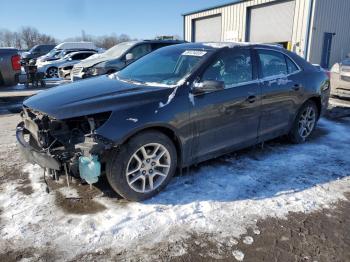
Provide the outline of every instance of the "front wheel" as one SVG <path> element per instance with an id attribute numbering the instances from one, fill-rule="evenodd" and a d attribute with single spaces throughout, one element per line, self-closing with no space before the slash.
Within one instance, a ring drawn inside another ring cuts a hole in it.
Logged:
<path id="1" fill-rule="evenodd" d="M 289 136 L 290 140 L 294 143 L 302 143 L 306 141 L 308 139 L 315 129 L 317 122 L 319 113 L 316 104 L 312 101 L 307 101 L 301 108 L 295 120 L 292 128 L 289 134 Z"/>
<path id="2" fill-rule="evenodd" d="M 176 149 L 173 143 L 167 136 L 162 133 L 154 131 L 147 131 L 134 137 L 121 147 L 119 151 L 115 151 L 107 161 L 107 178 L 111 186 L 116 192 L 127 200 L 136 201 L 141 201 L 149 198 L 155 195 L 163 189 L 168 183 L 174 174 L 177 166 L 177 156 Z"/>
<path id="3" fill-rule="evenodd" d="M 50 67 L 49 69 L 48 67 L 46 74 L 47 78 L 56 78 L 60 77 L 58 75 L 58 68 L 56 67 Z"/>

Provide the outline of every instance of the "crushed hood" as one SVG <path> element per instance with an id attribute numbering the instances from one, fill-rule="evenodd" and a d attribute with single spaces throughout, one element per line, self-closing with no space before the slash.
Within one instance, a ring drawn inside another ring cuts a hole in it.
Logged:
<path id="1" fill-rule="evenodd" d="M 32 109 L 39 111 L 57 119 L 65 119 L 80 116 L 116 110 L 119 108 L 128 107 L 142 103 L 147 103 L 151 101 L 158 101 L 171 93 L 172 88 L 157 87 L 140 85 L 123 82 L 116 79 L 111 79 L 106 75 L 59 86 L 39 93 L 25 100 L 23 105 Z"/>
<path id="2" fill-rule="evenodd" d="M 87 59 L 83 60 L 76 65 L 78 67 L 88 68 L 93 66 L 99 63 L 105 62 L 111 60 L 115 58 L 108 57 L 101 55 L 95 58 Z"/>

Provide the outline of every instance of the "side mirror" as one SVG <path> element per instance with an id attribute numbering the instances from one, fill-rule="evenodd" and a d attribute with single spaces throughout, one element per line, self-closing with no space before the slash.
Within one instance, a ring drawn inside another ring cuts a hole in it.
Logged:
<path id="1" fill-rule="evenodd" d="M 195 94 L 200 94 L 212 92 L 222 90 L 224 89 L 225 85 L 223 81 L 209 80 L 207 80 L 199 83 L 195 83 L 192 88 L 192 93 Z"/>
<path id="2" fill-rule="evenodd" d="M 128 53 L 127 55 L 126 53 L 126 60 L 127 62 L 130 61 L 134 59 L 134 55 L 132 53 Z"/>

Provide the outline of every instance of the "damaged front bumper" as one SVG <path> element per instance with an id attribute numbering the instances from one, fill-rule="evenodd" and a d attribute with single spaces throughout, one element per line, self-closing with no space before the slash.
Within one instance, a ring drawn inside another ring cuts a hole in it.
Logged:
<path id="1" fill-rule="evenodd" d="M 26 160 L 31 163 L 36 164 L 46 169 L 51 173 L 59 175 L 62 171 L 67 175 L 84 178 L 87 182 L 90 174 L 88 171 L 82 173 L 79 167 L 90 166 L 96 167 L 92 173 L 99 174 L 96 170 L 102 169 L 97 167 L 103 161 L 108 150 L 115 146 L 113 142 L 94 132 L 96 128 L 102 125 L 109 117 L 110 113 L 103 113 L 64 120 L 58 120 L 50 117 L 43 113 L 24 107 L 21 114 L 23 121 L 18 124 L 16 131 L 17 144 L 20 151 Z M 85 179 L 84 174 L 88 174 Z"/>
<path id="2" fill-rule="evenodd" d="M 331 81 L 331 96 L 333 97 L 337 97 L 341 99 L 344 99 L 349 100 L 350 98 L 350 76 L 345 75 L 333 74 Z"/>
<path id="3" fill-rule="evenodd" d="M 45 152 L 42 152 L 36 149 L 32 146 L 31 147 L 30 143 L 25 140 L 24 136 L 27 132 L 24 127 L 24 122 L 22 122 L 17 126 L 16 133 L 16 137 L 18 142 L 18 146 L 20 151 L 26 160 L 29 162 L 37 164 L 42 167 L 54 170 L 60 170 L 61 168 L 61 163 L 52 156 Z"/>

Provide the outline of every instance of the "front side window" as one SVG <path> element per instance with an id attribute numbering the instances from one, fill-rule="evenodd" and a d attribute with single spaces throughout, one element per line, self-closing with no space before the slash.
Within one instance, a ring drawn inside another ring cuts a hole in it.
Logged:
<path id="1" fill-rule="evenodd" d="M 151 52 L 152 51 L 151 49 L 151 45 L 149 44 L 142 44 L 144 45 L 139 45 L 133 48 L 133 49 L 129 52 L 133 54 L 133 58 L 134 60 L 138 59 L 143 56 Z"/>
<path id="2" fill-rule="evenodd" d="M 134 43 L 136 42 L 122 42 L 124 43 L 120 43 L 112 47 L 100 55 L 103 57 L 114 58 L 118 58 L 123 54 L 129 49 L 136 44 Z"/>
<path id="3" fill-rule="evenodd" d="M 176 85 L 181 80 L 188 76 L 198 64 L 211 54 L 211 51 L 197 50 L 189 50 L 184 47 L 174 45 L 159 49 L 141 58 L 117 73 L 116 76 L 121 80 L 129 80 L 146 84 L 148 83 L 153 84 L 160 84 L 165 86 Z"/>
<path id="4" fill-rule="evenodd" d="M 250 50 L 246 49 L 240 50 L 232 50 L 222 53 L 219 57 L 215 59 L 213 63 L 207 68 L 202 76 L 202 81 L 208 80 L 223 81 L 226 88 L 239 84 L 251 81 L 253 78 L 252 63 L 251 61 Z"/>
<path id="5" fill-rule="evenodd" d="M 286 75 L 288 74 L 288 71 L 286 62 L 285 57 L 282 53 L 274 51 L 268 50 L 258 50 L 258 54 L 260 61 L 262 77 L 264 78 L 267 77 Z"/>

